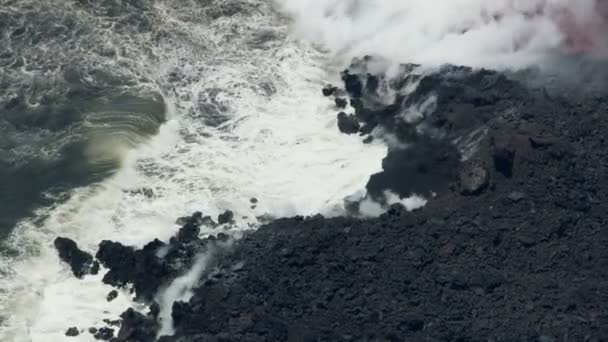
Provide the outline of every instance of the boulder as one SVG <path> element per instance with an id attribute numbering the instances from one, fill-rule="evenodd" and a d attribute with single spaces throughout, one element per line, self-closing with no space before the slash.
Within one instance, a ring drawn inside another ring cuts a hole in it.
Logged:
<path id="1" fill-rule="evenodd" d="M 97 272 L 99 266 L 95 267 L 92 255 L 79 249 L 76 242 L 68 238 L 59 237 L 55 239 L 54 244 L 58 252 L 60 259 L 70 265 L 72 271 L 75 276 L 81 279 L 84 275 Z"/>
<path id="2" fill-rule="evenodd" d="M 360 125 L 357 119 L 354 115 L 348 115 L 344 112 L 340 112 L 337 116 L 338 123 L 338 128 L 342 133 L 347 134 L 356 134 L 360 130 Z"/>
<path id="3" fill-rule="evenodd" d="M 227 210 L 223 213 L 218 215 L 218 222 L 220 225 L 228 223 L 233 222 L 234 217 L 234 213 L 232 211 L 228 210 Z"/>
<path id="4" fill-rule="evenodd" d="M 345 109 L 348 104 L 348 100 L 344 98 L 339 98 L 339 97 L 335 99 L 335 104 L 337 108 Z"/>
<path id="5" fill-rule="evenodd" d="M 330 85 L 326 85 L 322 90 L 323 95 L 327 97 L 335 94 L 338 89 L 337 87 Z"/>
<path id="6" fill-rule="evenodd" d="M 461 193 L 464 195 L 475 195 L 479 194 L 485 190 L 489 184 L 489 173 L 485 167 L 478 162 L 469 162 L 465 163 L 460 173 L 460 181 Z"/>
<path id="7" fill-rule="evenodd" d="M 78 336 L 80 332 L 79 332 L 78 328 L 74 327 L 70 327 L 65 333 L 66 336 L 73 337 Z"/>
<path id="8" fill-rule="evenodd" d="M 115 290 L 113 290 L 109 292 L 106 298 L 107 301 L 110 302 L 114 300 L 118 296 L 118 292 Z"/>

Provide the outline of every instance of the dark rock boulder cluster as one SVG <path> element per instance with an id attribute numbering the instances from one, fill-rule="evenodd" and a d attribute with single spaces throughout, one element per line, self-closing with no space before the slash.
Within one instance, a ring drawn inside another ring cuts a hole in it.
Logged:
<path id="1" fill-rule="evenodd" d="M 103 282 L 119 288 L 131 284 L 136 295 L 136 299 L 150 304 L 161 287 L 192 267 L 196 256 L 207 251 L 210 245 L 217 240 L 222 242 L 228 239 L 227 235 L 220 233 L 217 238 L 213 236 L 205 239 L 199 239 L 200 225 L 204 222 L 202 213 L 198 212 L 185 219 L 185 223 L 168 243 L 163 242 L 159 240 L 155 240 L 147 244 L 141 249 L 125 246 L 118 242 L 108 241 L 102 241 L 99 245 L 99 249 L 95 256 L 101 264 L 109 270 L 103 278 Z"/>
<path id="2" fill-rule="evenodd" d="M 160 309 L 154 298 L 163 286 L 168 286 L 173 279 L 189 270 L 195 262 L 195 257 L 227 242 L 230 238 L 223 233 L 203 239 L 198 237 L 202 225 L 216 226 L 216 222 L 196 211 L 192 216 L 179 218 L 183 225 L 174 236 L 166 243 L 156 239 L 139 249 L 116 242 L 105 240 L 100 243 L 94 260 L 93 256 L 79 249 L 74 241 L 66 238 L 57 238 L 55 244 L 61 259 L 70 265 L 75 275 L 80 278 L 91 271 L 92 265 L 96 265 L 95 272 L 99 271 L 99 263 L 109 270 L 103 277 L 103 282 L 118 288 L 124 288 L 129 284 L 135 293 L 135 299 L 150 306 L 149 315 L 144 315 L 130 308 L 121 315 L 120 320 L 104 320 L 109 326 L 98 328 L 90 327 L 89 332 L 97 339 L 123 342 L 130 341 L 154 341 L 160 325 L 157 319 Z M 233 214 L 230 210 L 219 215 L 221 224 L 232 222 Z M 66 336 L 77 336 L 79 332 L 77 327 L 67 329 Z M 111 301 L 118 297 L 118 292 L 114 290 L 108 293 L 106 300 Z M 114 337 L 115 329 L 110 326 L 120 326 L 116 337 Z"/>
<path id="3" fill-rule="evenodd" d="M 371 193 L 389 189 L 401 195 L 430 192 L 437 193 L 424 208 L 409 213 L 398 203 L 378 218 L 312 216 L 278 219 L 247 233 L 228 248 L 215 249 L 214 260 L 198 281 L 189 300 L 175 302 L 171 309 L 175 334 L 158 339 L 165 342 L 239 341 L 608 341 L 608 233 L 606 229 L 608 206 L 608 151 L 605 147 L 605 133 L 608 129 L 608 95 L 563 91 L 550 94 L 511 75 L 459 67 L 446 67 L 434 72 L 416 72 L 417 66 L 404 66 L 402 74 L 392 78 L 365 72 L 365 58 L 344 74 L 344 90 L 329 85 L 323 91 L 326 96 L 337 96 L 348 91 L 360 132 L 392 143 L 381 174 L 372 176 L 367 188 Z M 184 220 L 182 230 L 168 243 L 156 241 L 139 250 L 104 241 L 96 257 L 110 270 L 106 277 L 113 285 L 133 284 L 139 298 L 151 304 L 151 313 L 145 316 L 132 310 L 124 312 L 117 341 L 153 341 L 158 329 L 158 305 L 152 300 L 161 285 L 191 268 L 197 253 L 228 237 L 200 239 L 196 227 L 202 216 L 197 214 Z M 419 108 L 414 121 L 406 119 L 413 107 Z M 397 94 L 388 102 L 380 90 Z M 419 84 L 406 92 L 408 82 Z"/>

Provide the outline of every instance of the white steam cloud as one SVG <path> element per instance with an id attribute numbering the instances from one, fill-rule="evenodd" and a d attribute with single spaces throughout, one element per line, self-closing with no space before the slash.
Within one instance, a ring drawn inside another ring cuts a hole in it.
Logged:
<path id="1" fill-rule="evenodd" d="M 432 65 L 451 63 L 482 67 L 509 68 L 541 64 L 548 54 L 555 53 L 579 52 L 599 47 L 606 31 L 605 6 L 598 0 L 275 0 L 282 11 L 292 18 L 294 33 L 299 37 L 315 43 L 327 51 L 341 63 L 349 62 L 351 58 L 366 55 L 379 55 L 395 62 L 411 62 Z"/>
<path id="2" fill-rule="evenodd" d="M 398 195 L 388 190 L 383 192 L 385 203 L 380 203 L 376 201 L 369 196 L 365 196 L 361 201 L 359 205 L 359 213 L 365 217 L 377 217 L 385 213 L 391 205 L 399 203 L 408 211 L 412 211 L 424 207 L 429 201 L 420 195 L 414 194 L 406 198 L 402 198 Z"/>
<path id="3" fill-rule="evenodd" d="M 180 301 L 189 301 L 193 294 L 192 289 L 196 286 L 207 267 L 212 253 L 212 250 L 197 256 L 196 260 L 191 269 L 185 274 L 173 280 L 173 282 L 163 291 L 159 294 L 157 300 L 161 309 L 159 316 L 161 328 L 157 336 L 172 335 L 174 334 L 172 315 L 171 317 L 173 302 Z"/>

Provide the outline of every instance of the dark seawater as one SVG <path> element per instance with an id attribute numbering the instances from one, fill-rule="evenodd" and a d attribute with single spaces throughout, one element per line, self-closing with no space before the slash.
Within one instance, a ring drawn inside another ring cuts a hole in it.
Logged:
<path id="1" fill-rule="evenodd" d="M 140 1 L 0 0 L 0 238 L 5 237 L 19 219 L 31 214 L 36 207 L 48 205 L 62 198 L 61 194 L 73 188 L 99 181 L 112 174 L 124 153 L 156 132 L 165 119 L 166 106 L 160 89 L 152 78 L 153 70 L 146 70 L 141 64 L 141 49 L 152 37 L 148 8 L 152 2 Z"/>

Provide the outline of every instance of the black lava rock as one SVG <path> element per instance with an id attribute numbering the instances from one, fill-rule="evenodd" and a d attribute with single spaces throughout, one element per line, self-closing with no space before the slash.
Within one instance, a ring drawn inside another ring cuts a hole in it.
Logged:
<path id="1" fill-rule="evenodd" d="M 356 118 L 372 130 L 380 127 L 374 135 L 390 143 L 382 172 L 372 176 L 366 187 L 371 198 L 381 202 L 389 190 L 403 197 L 413 193 L 427 195 L 428 205 L 410 213 L 401 205 L 393 204 L 385 214 L 374 218 L 312 216 L 277 219 L 246 233 L 228 249 L 213 248 L 215 254 L 195 286 L 190 300 L 172 303 L 172 316 L 176 334 L 161 341 L 392 341 L 547 341 L 561 338 L 576 341 L 603 341 L 608 335 L 608 274 L 604 271 L 608 256 L 608 234 L 605 228 L 608 205 L 608 151 L 605 147 L 605 133 L 608 129 L 608 95 L 562 90 L 549 97 L 531 85 L 527 71 L 515 75 L 448 65 L 433 73 L 417 74 L 415 65 L 404 65 L 400 76 L 373 75 L 364 67 L 369 58 L 357 61 L 345 76 Z M 116 245 L 103 253 L 107 263 L 119 268 L 128 268 L 105 254 L 112 250 L 132 257 L 127 282 L 168 282 L 177 274 L 184 274 L 208 244 L 226 240 L 226 235 L 205 239 L 194 237 L 187 243 L 175 239 L 159 248 L 127 251 Z M 153 323 L 155 314 L 144 317 L 135 314 L 127 326 L 144 340 L 159 329 Z M 398 95 L 405 85 L 418 84 L 415 90 L 386 103 L 381 90 L 391 87 Z M 157 277 L 156 258 L 163 264 L 181 266 Z M 560 137 L 550 144 L 530 143 L 530 136 Z M 461 196 L 458 180 L 476 196 Z M 137 290 L 152 293 L 153 288 L 139 286 Z M 417 115 L 406 119 L 413 107 Z"/>
<path id="2" fill-rule="evenodd" d="M 220 225 L 223 224 L 233 222 L 234 215 L 232 211 L 228 210 L 225 211 L 225 212 L 219 215 L 218 216 L 218 222 Z"/>
<path id="3" fill-rule="evenodd" d="M 79 331 L 78 328 L 74 327 L 70 327 L 65 333 L 66 336 L 72 337 L 77 336 L 79 335 Z"/>
<path id="4" fill-rule="evenodd" d="M 76 277 L 81 278 L 85 275 L 91 273 L 93 265 L 93 256 L 79 249 L 77 245 L 73 240 L 66 238 L 59 237 L 55 239 L 54 244 L 61 260 L 69 264 L 73 273 Z M 99 265 L 97 268 L 93 270 L 97 273 Z"/>
<path id="5" fill-rule="evenodd" d="M 113 290 L 109 292 L 106 298 L 107 301 L 110 302 L 114 300 L 118 296 L 118 292 L 115 290 Z"/>
<path id="6" fill-rule="evenodd" d="M 348 105 L 348 100 L 347 100 L 343 98 L 337 98 L 336 97 L 335 102 L 336 107 L 343 109 Z"/>
<path id="7" fill-rule="evenodd" d="M 109 328 L 105 327 L 102 327 L 97 330 L 94 335 L 94 338 L 100 340 L 108 341 L 112 339 L 114 334 L 114 329 Z"/>
<path id="8" fill-rule="evenodd" d="M 354 98 L 360 98 L 363 94 L 363 83 L 358 75 L 351 74 L 349 70 L 345 70 L 342 74 L 342 79 L 344 82 L 345 88 L 349 95 Z"/>
<path id="9" fill-rule="evenodd" d="M 146 316 L 130 308 L 121 314 L 121 327 L 118 333 L 117 339 L 120 341 L 127 341 L 154 342 L 159 328 L 158 324 L 155 319 Z"/>
<path id="10" fill-rule="evenodd" d="M 157 302 L 153 302 L 150 306 L 149 309 L 148 316 L 156 320 L 160 312 L 160 307 L 158 303 Z"/>
<path id="11" fill-rule="evenodd" d="M 170 264 L 166 263 L 163 259 L 158 257 L 158 253 L 165 247 L 169 253 L 170 248 L 160 241 L 156 240 L 147 244 L 143 249 L 139 250 L 111 241 L 102 241 L 99 246 L 96 256 L 99 260 L 109 271 L 103 278 L 104 283 L 119 287 L 123 287 L 130 283 L 132 283 L 139 299 L 147 301 L 152 299 L 163 282 L 177 271 Z"/>
<path id="12" fill-rule="evenodd" d="M 327 97 L 335 94 L 335 93 L 338 89 L 337 87 L 330 85 L 326 85 L 322 90 L 323 95 Z"/>
<path id="13" fill-rule="evenodd" d="M 355 134 L 359 131 L 360 125 L 357 119 L 354 115 L 348 115 L 344 112 L 340 112 L 337 116 L 338 124 L 338 128 L 342 133 L 347 134 Z"/>
<path id="14" fill-rule="evenodd" d="M 489 181 L 489 173 L 486 168 L 479 164 L 475 162 L 469 162 L 464 165 L 461 171 L 460 177 L 461 193 L 465 195 L 476 195 L 480 193 L 488 187 Z"/>

